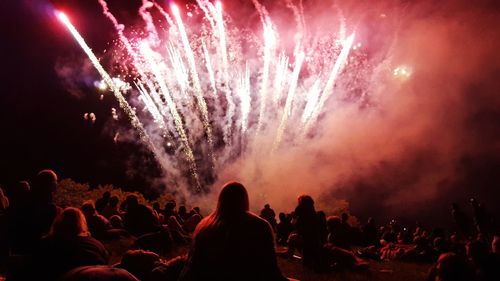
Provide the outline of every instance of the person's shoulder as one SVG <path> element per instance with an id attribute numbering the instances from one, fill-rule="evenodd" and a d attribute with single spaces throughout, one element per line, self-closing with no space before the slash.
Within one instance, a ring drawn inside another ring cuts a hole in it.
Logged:
<path id="1" fill-rule="evenodd" d="M 247 212 L 247 222 L 255 226 L 263 228 L 269 228 L 270 230 L 270 226 L 268 222 L 264 219 L 251 212 Z"/>

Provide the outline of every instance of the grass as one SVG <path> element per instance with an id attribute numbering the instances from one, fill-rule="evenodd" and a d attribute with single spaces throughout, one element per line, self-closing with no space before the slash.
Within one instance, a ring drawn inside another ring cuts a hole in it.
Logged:
<path id="1" fill-rule="evenodd" d="M 351 271 L 322 273 L 317 273 L 310 269 L 303 267 L 300 260 L 278 257 L 278 264 L 283 274 L 287 277 L 297 279 L 303 281 L 344 281 L 379 280 L 384 281 L 399 280 L 411 281 L 424 280 L 431 265 L 402 262 L 389 261 L 370 261 L 368 270 L 355 272 Z M 126 239 L 122 239 L 105 245 L 111 253 L 111 259 L 110 263 L 114 264 L 119 262 L 121 257 L 134 241 Z M 187 246 L 177 249 L 170 257 L 164 257 L 167 259 L 180 255 L 186 254 L 188 250 Z"/>

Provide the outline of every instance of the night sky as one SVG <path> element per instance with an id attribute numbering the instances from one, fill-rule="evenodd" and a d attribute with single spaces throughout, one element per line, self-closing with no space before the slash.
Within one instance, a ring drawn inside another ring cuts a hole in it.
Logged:
<path id="1" fill-rule="evenodd" d="M 41 169 L 50 168 L 55 170 L 61 178 L 71 178 L 80 182 L 88 182 L 93 185 L 111 183 L 127 189 L 149 190 L 143 186 L 152 184 L 150 177 L 162 174 L 144 146 L 123 142 L 115 145 L 108 124 L 111 107 L 119 108 L 113 97 L 107 94 L 101 102 L 99 92 L 89 84 L 77 85 L 81 95 L 73 95 L 56 71 L 56 65 L 65 60 L 84 60 L 84 55 L 69 33 L 53 14 L 55 5 L 66 12 L 93 49 L 101 51 L 108 48 L 115 33 L 109 22 L 101 14 L 97 1 L 46 1 L 13 0 L 0 2 L 0 54 L 1 58 L 0 115 L 0 184 L 8 185 L 19 180 L 30 179 Z M 442 185 L 453 185 L 458 192 L 444 196 L 439 210 L 445 210 L 452 199 L 465 200 L 470 196 L 480 196 L 493 211 L 499 213 L 498 201 L 500 194 L 500 106 L 498 79 L 500 75 L 500 66 L 498 65 L 480 79 L 470 85 L 463 95 L 476 95 L 467 109 L 470 113 L 466 119 L 467 131 L 479 151 L 463 156 L 455 168 L 462 176 L 454 182 L 446 182 Z M 366 179 L 360 179 L 347 189 L 340 189 L 337 194 L 348 199 L 360 199 L 351 205 L 361 212 L 374 212 L 378 205 L 370 203 L 372 199 L 386 196 L 384 190 L 371 188 L 369 193 L 372 197 L 366 196 L 366 186 L 377 184 Z M 123 18 L 133 18 L 134 13 L 140 5 L 140 1 L 109 1 L 111 5 L 126 2 L 128 6 L 121 9 Z M 82 118 L 86 112 L 94 112 L 98 118 L 92 126 Z M 482 9 L 499 10 L 494 1 L 479 1 L 485 3 Z M 397 169 L 389 165 L 387 169 L 388 173 L 397 173 Z M 433 216 L 429 209 L 425 217 Z M 97 74 L 89 79 L 99 79 Z M 139 167 L 135 173 L 133 167 Z M 500 61 L 493 58 L 493 63 Z"/>

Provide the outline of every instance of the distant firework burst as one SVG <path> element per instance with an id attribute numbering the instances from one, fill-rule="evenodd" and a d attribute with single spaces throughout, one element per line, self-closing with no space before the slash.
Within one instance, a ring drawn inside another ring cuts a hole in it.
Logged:
<path id="1" fill-rule="evenodd" d="M 113 93 L 143 141 L 149 148 L 164 170 L 169 184 L 194 192 L 206 191 L 216 181 L 219 171 L 245 154 L 257 151 L 263 156 L 270 157 L 292 146 L 305 146 L 321 125 L 323 115 L 332 113 L 340 100 L 347 100 L 362 107 L 368 104 L 370 83 L 376 75 L 378 62 L 369 61 L 356 34 L 356 26 L 348 27 L 340 12 L 327 32 L 318 33 L 307 29 L 302 3 L 295 5 L 291 0 L 285 1 L 295 17 L 293 46 L 287 45 L 280 35 L 279 28 L 265 8 L 256 0 L 252 1 L 260 18 L 260 26 L 254 30 L 244 30 L 232 25 L 228 15 L 224 14 L 222 3 L 199 0 L 196 6 L 179 7 L 172 3 L 165 5 L 143 0 L 139 13 L 145 24 L 142 33 L 126 32 L 127 27 L 121 24 L 108 8 L 105 0 L 98 0 L 105 16 L 115 25 L 118 41 L 117 48 L 127 55 L 121 61 L 122 67 L 106 71 L 65 14 L 58 12 L 58 16 L 78 42 L 102 77 L 101 90 L 107 89 Z M 412 73 L 405 68 L 397 68 L 392 75 L 406 78 Z M 136 114 L 134 107 L 144 108 L 147 114 Z M 118 81 L 126 83 L 132 87 L 119 87 Z"/>

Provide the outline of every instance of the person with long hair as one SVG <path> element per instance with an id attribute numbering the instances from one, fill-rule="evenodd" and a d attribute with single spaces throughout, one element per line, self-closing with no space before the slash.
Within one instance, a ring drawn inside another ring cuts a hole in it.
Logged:
<path id="1" fill-rule="evenodd" d="M 200 222 L 193 235 L 193 243 L 189 254 L 187 263 L 179 279 L 183 281 L 208 280 L 287 280 L 281 273 L 276 260 L 273 233 L 269 223 L 249 211 L 249 201 L 247 191 L 241 183 L 233 182 L 228 182 L 223 187 L 219 195 L 217 206 L 215 211 Z"/>
<path id="2" fill-rule="evenodd" d="M 63 274 L 72 269 L 80 266 L 93 265 L 107 265 L 109 257 L 108 253 L 102 244 L 97 240 L 91 237 L 89 232 L 84 214 L 78 208 L 65 208 L 61 214 L 57 216 L 52 225 L 49 234 L 42 238 L 40 245 L 34 256 L 34 264 L 35 272 L 42 280 L 55 280 L 60 278 Z"/>

